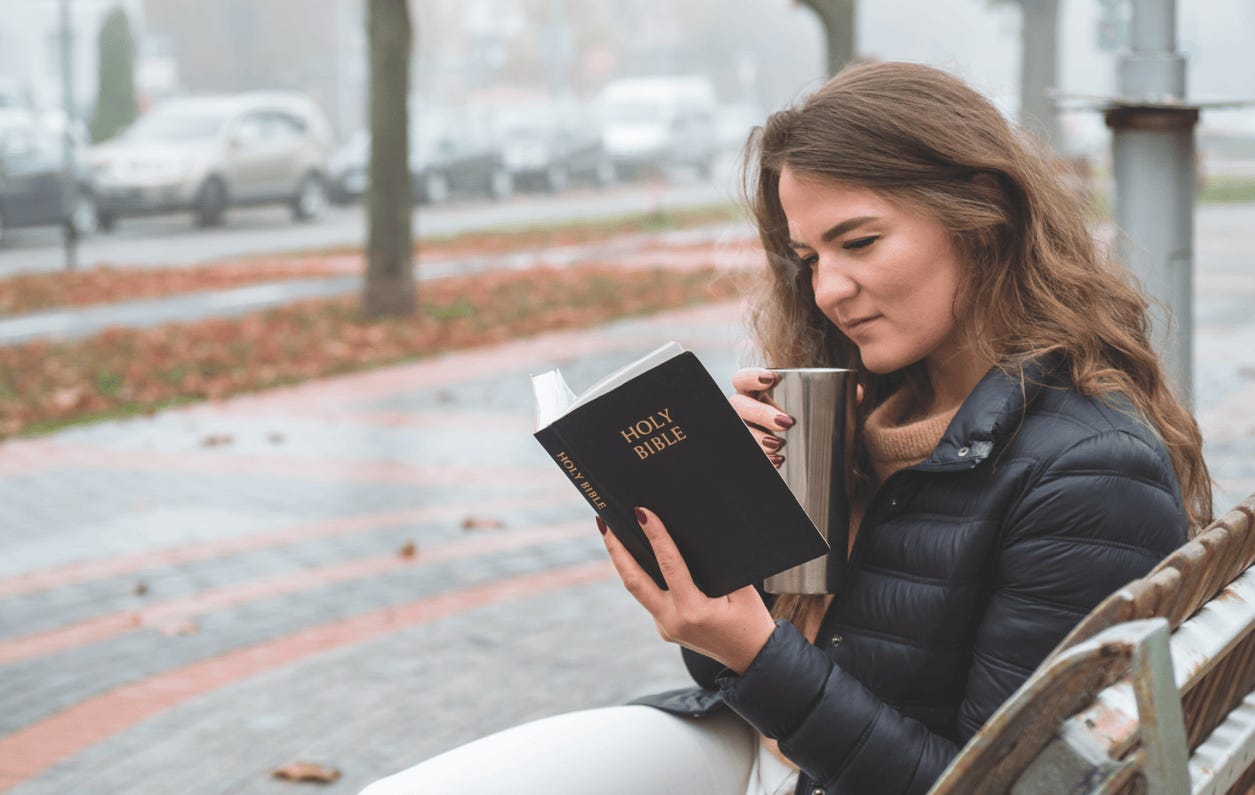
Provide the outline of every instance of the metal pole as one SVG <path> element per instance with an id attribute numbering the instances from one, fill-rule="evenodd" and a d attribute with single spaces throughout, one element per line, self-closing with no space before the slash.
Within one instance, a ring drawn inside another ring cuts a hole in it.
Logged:
<path id="1" fill-rule="evenodd" d="M 60 39 L 64 124 L 62 140 L 63 148 L 63 175 L 62 208 L 67 220 L 63 225 L 63 235 L 66 270 L 75 270 L 77 263 L 77 233 L 72 215 L 75 211 L 77 184 L 75 169 L 74 125 L 76 118 L 74 107 L 72 67 L 72 36 L 69 0 L 60 0 Z"/>
<path id="2" fill-rule="evenodd" d="M 1036 133 L 1055 151 L 1062 151 L 1062 137 L 1056 106 L 1049 94 L 1058 83 L 1057 78 L 1059 11 L 1059 0 L 1021 0 L 1022 31 L 1021 36 L 1021 101 L 1019 117 L 1022 126 Z"/>
<path id="3" fill-rule="evenodd" d="M 1193 259 L 1195 164 L 1194 128 L 1199 118 L 1198 107 L 1185 104 L 1185 57 L 1176 51 L 1176 0 L 1133 0 L 1131 51 L 1121 54 L 1117 65 L 1118 99 L 1105 110 L 1106 122 L 1112 130 L 1115 220 L 1127 237 L 1121 239 L 1120 254 L 1133 269 L 1157 307 L 1152 308 L 1152 328 L 1155 346 L 1164 362 L 1169 381 L 1178 397 L 1188 405 L 1192 401 Z"/>

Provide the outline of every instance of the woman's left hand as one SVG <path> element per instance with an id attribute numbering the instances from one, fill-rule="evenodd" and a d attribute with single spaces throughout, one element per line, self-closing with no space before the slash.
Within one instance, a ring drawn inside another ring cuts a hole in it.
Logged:
<path id="1" fill-rule="evenodd" d="M 660 589 L 599 519 L 599 527 L 613 563 L 626 588 L 653 616 L 659 633 L 664 640 L 677 643 L 714 659 L 741 675 L 749 666 L 775 629 L 775 623 L 757 591 L 750 585 L 719 598 L 709 598 L 694 584 L 687 566 L 660 519 L 647 509 L 636 508 L 637 518 L 654 552 L 668 590 Z"/>

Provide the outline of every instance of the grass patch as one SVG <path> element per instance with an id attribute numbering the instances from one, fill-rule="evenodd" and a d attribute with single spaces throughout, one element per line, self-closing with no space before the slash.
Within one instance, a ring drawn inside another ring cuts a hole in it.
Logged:
<path id="1" fill-rule="evenodd" d="M 163 408 L 298 383 L 306 380 L 409 361 L 449 351 L 500 342 L 552 330 L 593 326 L 618 318 L 733 297 L 735 274 L 709 267 L 692 269 L 624 268 L 601 264 L 559 269 L 546 268 L 473 274 L 425 283 L 419 288 L 420 310 L 412 319 L 368 319 L 361 315 L 356 297 L 313 300 L 248 315 L 141 329 L 112 328 L 87 339 L 61 342 L 39 341 L 0 348 L 0 437 L 48 432 L 72 424 L 151 413 Z"/>
<path id="2" fill-rule="evenodd" d="M 439 320 L 450 320 L 475 316 L 476 311 L 475 307 L 468 299 L 461 298 L 451 304 L 435 306 L 427 306 L 424 310 L 432 317 Z"/>
<path id="3" fill-rule="evenodd" d="M 1201 204 L 1255 202 L 1255 177 L 1224 174 L 1202 175 L 1195 197 L 1196 203 Z M 1110 192 L 1112 176 L 1105 170 L 1097 168 L 1088 183 L 1086 194 L 1088 199 L 1087 218 L 1092 221 L 1108 221 L 1113 219 L 1114 213 Z"/>
<path id="4" fill-rule="evenodd" d="M 1255 177 L 1219 176 L 1206 177 L 1202 190 L 1198 193 L 1198 201 L 1205 203 L 1226 203 L 1255 202 Z"/>
<path id="5" fill-rule="evenodd" d="M 226 289 L 287 280 L 361 274 L 364 251 L 359 245 L 275 256 L 263 256 L 183 268 L 156 269 L 150 268 L 106 266 L 71 272 L 17 274 L 0 279 L 0 317 L 65 307 L 76 307 L 163 297 L 201 291 Z M 595 242 L 624 235 L 660 232 L 743 220 L 741 209 L 729 203 L 704 207 L 669 209 L 590 220 L 515 227 L 422 239 L 415 246 L 417 258 L 430 260 L 500 254 L 519 250 L 538 249 Z"/>

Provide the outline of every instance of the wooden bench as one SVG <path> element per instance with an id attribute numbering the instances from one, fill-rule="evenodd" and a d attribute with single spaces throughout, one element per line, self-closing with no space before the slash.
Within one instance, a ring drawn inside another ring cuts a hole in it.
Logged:
<path id="1" fill-rule="evenodd" d="M 1253 494 L 1163 561 L 1146 576 L 1122 588 L 1095 608 L 964 748 L 931 789 L 929 795 L 1100 793 L 1141 793 L 1170 795 L 1244 793 L 1255 787 L 1255 593 L 1255 498 Z"/>

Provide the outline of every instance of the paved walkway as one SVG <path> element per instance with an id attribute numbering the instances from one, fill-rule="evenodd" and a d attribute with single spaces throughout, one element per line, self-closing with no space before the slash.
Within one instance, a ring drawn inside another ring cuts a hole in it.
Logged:
<path id="1" fill-rule="evenodd" d="M 608 704 L 687 681 L 676 651 L 656 639 L 652 623 L 614 580 L 585 504 L 532 441 L 528 373 L 557 364 L 577 388 L 670 338 L 698 353 L 723 384 L 738 365 L 743 348 L 738 307 L 722 304 L 558 334 L 123 422 L 103 423 L 0 445 L 0 707 L 0 790 L 24 795 L 85 794 L 353 793 L 370 780 L 493 729 L 558 711 Z M 1198 409 L 1223 505 L 1255 490 L 1255 238 L 1249 214 L 1231 212 L 1199 229 Z M 278 782 L 269 771 L 294 760 L 338 767 L 343 777 L 326 787 Z"/>
<path id="2" fill-rule="evenodd" d="M 339 255 L 323 259 L 341 275 L 290 279 L 235 288 L 180 294 L 166 297 L 41 311 L 0 317 L 0 345 L 20 343 L 36 339 L 72 339 L 89 336 L 110 327 L 151 327 L 171 323 L 190 322 L 210 317 L 237 316 L 292 302 L 360 293 L 363 264 L 360 255 Z M 724 255 L 724 265 L 738 264 L 726 260 L 740 249 L 734 244 L 751 239 L 752 231 L 744 224 L 716 224 L 660 234 L 627 234 L 592 243 L 549 248 L 538 251 L 440 259 L 421 261 L 416 264 L 415 280 L 429 280 L 493 270 L 516 270 L 540 266 L 558 267 L 598 260 L 627 264 L 659 265 L 669 249 L 691 258 L 686 247 L 715 245 Z"/>

